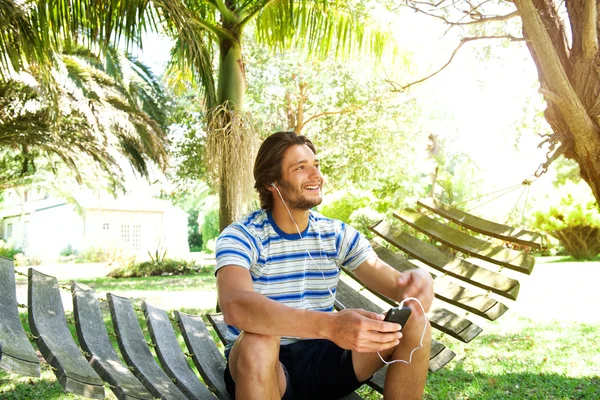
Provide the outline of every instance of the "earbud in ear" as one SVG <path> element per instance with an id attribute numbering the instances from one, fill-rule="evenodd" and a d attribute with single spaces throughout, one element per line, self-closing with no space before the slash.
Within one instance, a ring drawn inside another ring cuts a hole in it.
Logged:
<path id="1" fill-rule="evenodd" d="M 272 183 L 269 185 L 275 188 L 276 188 L 278 187 L 274 184 L 276 183 Z"/>

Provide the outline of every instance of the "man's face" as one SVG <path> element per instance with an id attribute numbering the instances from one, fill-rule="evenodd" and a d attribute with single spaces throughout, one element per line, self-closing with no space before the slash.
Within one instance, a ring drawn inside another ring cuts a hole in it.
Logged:
<path id="1" fill-rule="evenodd" d="M 307 210 L 316 206 L 322 202 L 322 193 L 323 177 L 320 171 L 319 160 L 309 147 L 305 145 L 294 145 L 285 151 L 282 164 L 282 177 L 277 186 L 289 207 L 300 210 Z"/>

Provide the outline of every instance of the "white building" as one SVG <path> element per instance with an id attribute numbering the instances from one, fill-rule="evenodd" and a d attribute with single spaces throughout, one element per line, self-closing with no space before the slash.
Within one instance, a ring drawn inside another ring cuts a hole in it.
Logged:
<path id="1" fill-rule="evenodd" d="M 187 213 L 164 200 L 129 196 L 116 199 L 107 195 L 98 197 L 88 192 L 81 192 L 74 196 L 76 205 L 62 199 L 22 188 L 7 189 L 5 193 L 4 207 L 0 212 L 0 237 L 12 247 L 21 248 L 26 256 L 43 260 L 56 259 L 60 253 L 69 247 L 80 252 L 93 249 L 102 249 L 147 258 L 150 251 L 153 255 L 157 249 L 163 253 L 166 249 L 168 257 L 182 257 L 189 253 L 187 233 Z"/>

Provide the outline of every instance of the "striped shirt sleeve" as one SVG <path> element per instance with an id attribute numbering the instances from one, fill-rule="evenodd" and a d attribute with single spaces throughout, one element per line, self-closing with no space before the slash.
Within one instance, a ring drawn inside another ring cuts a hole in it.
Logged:
<path id="1" fill-rule="evenodd" d="M 346 267 L 351 271 L 359 267 L 363 263 L 377 254 L 374 251 L 366 238 L 359 233 L 356 229 L 346 224 L 342 223 L 341 233 L 342 237 L 340 251 L 339 255 L 342 265 Z"/>
<path id="2" fill-rule="evenodd" d="M 223 230 L 216 243 L 216 266 L 215 273 L 221 268 L 228 265 L 235 265 L 250 269 L 252 265 L 256 262 L 257 252 L 251 239 L 248 232 L 240 226 L 233 224 Z"/>

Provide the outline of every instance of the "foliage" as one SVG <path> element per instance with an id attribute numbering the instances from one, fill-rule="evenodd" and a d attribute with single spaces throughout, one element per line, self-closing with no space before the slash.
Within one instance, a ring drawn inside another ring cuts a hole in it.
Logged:
<path id="1" fill-rule="evenodd" d="M 60 0 L 55 2 L 39 1 L 31 10 L 38 27 L 52 27 L 52 31 L 42 37 L 54 46 L 59 36 L 68 44 L 84 41 L 89 45 L 97 45 L 103 51 L 110 43 L 142 44 L 143 35 L 148 31 L 165 32 L 174 39 L 168 75 L 173 83 L 180 82 L 191 77 L 201 88 L 205 100 L 198 106 L 209 112 L 217 106 L 227 107 L 236 120 L 243 110 L 247 79 L 242 54 L 245 39 L 243 33 L 252 22 L 256 23 L 255 35 L 258 41 L 272 48 L 302 47 L 314 55 L 329 55 L 333 53 L 341 57 L 367 53 L 379 58 L 386 50 L 395 50 L 395 42 L 390 34 L 384 31 L 370 14 L 370 4 L 366 2 L 331 2 L 327 1 L 295 2 L 252 0 L 248 1 L 214 2 L 203 0 L 179 1 L 158 1 L 132 0 L 123 4 L 113 2 L 103 7 L 89 7 L 88 2 L 80 0 Z M 212 173 L 219 177 L 220 209 L 220 226 L 224 227 L 236 216 L 235 211 L 243 209 L 246 204 L 237 203 L 249 199 L 235 195 L 249 193 L 250 182 L 240 177 L 251 169 L 251 157 L 239 157 L 245 163 L 228 170 L 227 158 L 232 154 L 242 154 L 241 147 L 236 147 L 228 137 L 232 127 L 229 118 L 218 121 L 216 130 L 208 129 L 208 136 L 217 135 L 217 146 L 228 146 L 218 150 L 226 157 L 215 159 L 216 163 L 210 163 Z M 213 66 L 217 47 L 219 52 L 217 80 Z M 250 126 L 241 117 L 239 126 Z M 241 183 L 244 187 L 235 187 Z"/>
<path id="2" fill-rule="evenodd" d="M 14 257 L 18 254 L 23 252 L 20 248 L 15 248 L 10 245 L 10 244 L 2 240 L 0 240 L 0 256 L 8 258 L 16 258 Z"/>
<path id="3" fill-rule="evenodd" d="M 194 209 L 188 213 L 188 242 L 190 249 L 195 248 L 202 248 L 203 243 L 202 236 L 200 232 L 198 221 L 199 211 Z"/>
<path id="4" fill-rule="evenodd" d="M 198 273 L 204 273 L 215 269 L 211 266 L 198 266 L 195 261 L 179 260 L 164 257 L 147 261 L 136 263 L 126 267 L 119 267 L 112 270 L 107 276 L 114 278 L 148 277 L 153 276 L 178 275 L 186 275 Z"/>
<path id="5" fill-rule="evenodd" d="M 76 261 L 78 263 L 94 263 L 114 261 L 118 256 L 117 252 L 113 250 L 107 248 L 93 247 L 88 247 L 78 253 Z"/>
<path id="6" fill-rule="evenodd" d="M 329 197 L 339 191 L 369 191 L 378 200 L 370 205 L 377 212 L 386 212 L 390 206 L 399 207 L 405 204 L 413 204 L 417 198 L 423 195 L 427 184 L 427 173 L 432 169 L 432 162 L 427 156 L 427 130 L 424 124 L 430 116 L 425 116 L 420 103 L 409 94 L 388 94 L 389 87 L 382 83 L 385 79 L 383 72 L 362 63 L 342 62 L 331 59 L 320 61 L 307 59 L 299 52 L 269 53 L 267 49 L 257 44 L 249 48 L 246 58 L 249 64 L 261 67 L 248 68 L 247 75 L 254 84 L 248 88 L 247 108 L 251 110 L 263 136 L 282 130 L 293 130 L 301 119 L 301 133 L 309 137 L 316 145 L 326 181 L 325 190 Z"/>
<path id="7" fill-rule="evenodd" d="M 384 214 L 378 212 L 369 207 L 363 207 L 354 211 L 350 216 L 350 224 L 355 228 L 361 232 L 368 238 L 373 238 L 373 234 L 369 228 L 384 218 Z"/>
<path id="8" fill-rule="evenodd" d="M 187 181 L 194 182 L 207 180 L 206 163 L 206 116 L 204 110 L 197 104 L 202 100 L 199 92 L 191 88 L 173 95 L 173 103 L 168 116 L 168 133 L 171 144 L 172 158 L 173 162 L 170 171 L 172 178 L 182 182 Z"/>
<path id="9" fill-rule="evenodd" d="M 202 250 L 209 252 L 214 252 L 214 245 L 210 243 L 217 238 L 220 232 L 219 225 L 219 217 L 218 200 L 216 196 L 213 196 L 212 199 L 207 199 L 204 210 L 201 211 L 198 216 L 198 221 L 203 239 Z"/>
<path id="10" fill-rule="evenodd" d="M 367 206 L 372 200 L 369 192 L 366 191 L 358 192 L 339 191 L 328 197 L 328 202 L 323 204 L 319 207 L 319 211 L 324 215 L 330 218 L 335 218 L 347 223 L 351 222 L 351 216 L 354 211 Z"/>
<path id="11" fill-rule="evenodd" d="M 66 248 L 62 249 L 59 254 L 61 255 L 59 256 L 67 257 L 80 254 L 79 253 L 76 249 L 75 250 L 71 244 L 68 244 Z"/>
<path id="12" fill-rule="evenodd" d="M 57 82 L 50 92 L 38 83 L 43 79 L 33 69 L 29 75 L 22 74 L 0 82 L 0 178 L 0 185 L 11 186 L 30 182 L 41 178 L 34 175 L 43 170 L 57 173 L 63 164 L 73 171 L 78 182 L 83 182 L 82 172 L 89 163 L 95 164 L 115 186 L 121 184 L 124 178 L 121 168 L 122 159 L 126 159 L 141 176 L 149 176 L 149 162 L 153 162 L 161 168 L 165 168 L 167 161 L 167 141 L 163 130 L 165 122 L 164 97 L 161 87 L 149 69 L 132 57 L 126 57 L 110 48 L 104 58 L 82 47 L 66 48 L 56 57 L 58 66 L 52 73 Z"/>
<path id="13" fill-rule="evenodd" d="M 535 217 L 534 227 L 548 232 L 559 240 L 569 255 L 577 259 L 584 259 L 589 260 L 600 253 L 600 213 L 596 202 L 588 186 L 581 182 L 577 183 L 567 182 L 558 188 L 562 194 L 558 204 L 553 206 L 546 212 L 536 212 Z"/>
<path id="14" fill-rule="evenodd" d="M 523 49 L 527 49 L 537 70 L 540 92 L 546 103 L 545 118 L 551 130 L 549 134 L 543 135 L 544 139 L 540 146 L 548 145 L 547 161 L 540 167 L 540 172 L 546 170 L 551 163 L 563 154 L 579 164 L 581 178 L 590 186 L 596 200 L 600 201 L 600 125 L 598 117 L 599 92 L 588 89 L 600 85 L 600 78 L 593 68 L 600 56 L 600 30 L 595 8 L 588 9 L 585 2 L 577 1 L 564 2 L 523 0 L 492 2 L 485 0 L 475 1 L 421 1 L 409 0 L 404 3 L 412 11 L 441 21 L 457 33 L 457 45 L 446 63 L 441 68 L 424 78 L 396 85 L 396 89 L 402 91 L 435 75 L 447 67 L 464 44 L 480 41 L 502 40 L 506 46 L 510 42 L 519 42 Z"/>

